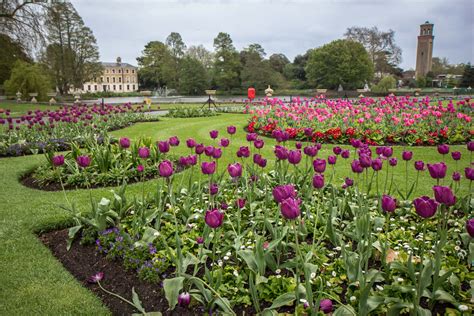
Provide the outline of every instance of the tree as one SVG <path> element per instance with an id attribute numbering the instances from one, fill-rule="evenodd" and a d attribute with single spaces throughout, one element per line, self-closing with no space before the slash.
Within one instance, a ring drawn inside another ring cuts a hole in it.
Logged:
<path id="1" fill-rule="evenodd" d="M 34 51 L 43 46 L 46 41 L 44 27 L 43 27 L 47 9 L 49 5 L 47 1 L 35 1 L 11 0 L 5 1 L 6 0 L 0 2 L 0 33 L 8 36 L 13 42 L 18 43 L 26 53 L 31 56 Z"/>
<path id="2" fill-rule="evenodd" d="M 350 40 L 337 40 L 313 50 L 310 53 L 306 68 L 306 73 L 309 83 L 316 87 L 336 89 L 340 84 L 346 89 L 353 89 L 361 87 L 373 78 L 373 65 L 367 52 L 364 47 L 360 43 Z"/>
<path id="3" fill-rule="evenodd" d="M 208 70 L 212 68 L 214 56 L 213 53 L 208 50 L 201 44 L 202 45 L 195 46 L 191 46 L 187 49 L 186 54 L 186 55 L 196 59 L 200 61 L 203 66 Z"/>
<path id="4" fill-rule="evenodd" d="M 142 56 L 137 58 L 139 69 L 138 74 L 141 86 L 149 89 L 153 89 L 167 85 L 172 81 L 175 76 L 174 73 L 174 61 L 170 51 L 165 44 L 159 41 L 151 41 L 145 45 L 144 49 L 142 52 Z"/>
<path id="5" fill-rule="evenodd" d="M 71 3 L 66 2 L 64 3 L 56 3 L 49 8 L 46 23 L 46 27 L 48 30 L 48 41 L 50 43 L 43 54 L 43 60 L 52 75 L 61 94 L 68 93 L 71 88 L 82 89 L 83 83 L 90 80 L 94 79 L 102 74 L 102 68 L 99 62 L 99 53 L 96 41 L 91 29 L 85 26 L 83 21 Z"/>
<path id="6" fill-rule="evenodd" d="M 182 60 L 179 75 L 179 89 L 180 93 L 187 95 L 201 95 L 208 86 L 206 69 L 200 61 L 195 58 L 189 56 L 185 56 Z"/>
<path id="7" fill-rule="evenodd" d="M 281 54 L 273 54 L 269 57 L 269 61 L 272 68 L 276 71 L 282 74 L 286 65 L 290 63 L 290 62 L 287 57 L 283 54 L 279 53 Z"/>
<path id="8" fill-rule="evenodd" d="M 14 65 L 11 74 L 10 79 L 6 80 L 4 86 L 5 90 L 8 95 L 15 95 L 18 91 L 22 93 L 23 97 L 27 97 L 29 93 L 38 93 L 38 99 L 45 100 L 48 92 L 51 88 L 51 85 L 48 77 L 38 64 L 30 64 L 21 60 L 17 60 Z"/>
<path id="9" fill-rule="evenodd" d="M 449 62 L 447 58 L 433 57 L 432 60 L 432 71 L 435 76 L 441 74 L 447 74 L 449 70 L 450 67 Z"/>
<path id="10" fill-rule="evenodd" d="M 393 76 L 389 75 L 381 79 L 378 84 L 377 84 L 372 87 L 372 91 L 378 93 L 386 93 L 390 90 L 388 89 L 392 89 L 396 88 L 396 85 L 397 81 L 396 80 Z"/>
<path id="11" fill-rule="evenodd" d="M 12 40 L 9 36 L 4 34 L 0 34 L 0 47 L 2 48 L 0 51 L 0 85 L 6 80 L 10 77 L 13 66 L 16 60 L 22 60 L 27 62 L 31 61 L 27 54 L 24 50 L 21 44 Z"/>
<path id="12" fill-rule="evenodd" d="M 362 44 L 367 51 L 369 55 L 377 73 L 383 73 L 387 72 L 392 73 L 390 70 L 398 65 L 401 61 L 401 48 L 396 45 L 394 37 L 396 33 L 392 30 L 388 30 L 387 32 L 381 31 L 375 26 L 371 28 L 354 26 L 347 29 L 347 30 L 344 36 L 348 39 L 356 41 Z"/>
<path id="13" fill-rule="evenodd" d="M 241 68 L 241 64 L 239 54 L 236 50 L 229 34 L 220 32 L 214 40 L 215 55 L 214 72 L 214 77 L 213 79 L 216 85 L 220 88 L 227 91 L 240 86 L 240 80 L 239 80 Z"/>
<path id="14" fill-rule="evenodd" d="M 185 53 L 186 49 L 186 46 L 182 39 L 182 38 L 180 34 L 176 32 L 172 32 L 166 39 L 166 44 L 169 48 L 171 52 L 172 56 L 178 59 L 183 57 Z"/>
<path id="15" fill-rule="evenodd" d="M 465 65 L 464 70 L 463 76 L 460 85 L 462 87 L 474 87 L 474 67 L 469 63 Z"/>
<path id="16" fill-rule="evenodd" d="M 268 85 L 272 85 L 276 87 L 280 86 L 283 78 L 280 74 L 273 70 L 269 61 L 263 59 L 265 55 L 264 49 L 258 44 L 253 44 L 241 51 L 241 58 L 243 65 L 241 75 L 242 87 L 245 89 L 251 86 L 258 90 L 264 90 Z"/>

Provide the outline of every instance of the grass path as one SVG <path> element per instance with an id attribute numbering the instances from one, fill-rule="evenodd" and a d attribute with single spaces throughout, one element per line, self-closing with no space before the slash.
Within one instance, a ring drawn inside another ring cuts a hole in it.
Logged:
<path id="1" fill-rule="evenodd" d="M 17 180 L 25 172 L 41 163 L 44 159 L 43 155 L 11 158 L 0 159 L 0 315 L 60 315 L 69 314 L 104 315 L 110 313 L 96 297 L 71 276 L 52 255 L 48 249 L 36 238 L 35 232 L 66 226 L 70 218 L 68 213 L 58 206 L 66 202 L 62 192 L 44 192 L 23 187 Z M 234 162 L 235 152 L 239 146 L 246 145 L 245 134 L 242 129 L 247 119 L 247 115 L 231 114 L 224 114 L 219 116 L 208 118 L 178 119 L 164 119 L 159 122 L 136 124 L 126 129 L 113 132 L 114 136 L 126 136 L 135 139 L 142 137 L 150 137 L 154 140 L 168 139 L 171 135 L 177 135 L 182 142 L 176 151 L 183 153 L 189 152 L 185 145 L 185 140 L 190 137 L 207 144 L 211 143 L 208 132 L 212 129 L 217 129 L 222 137 L 227 137 L 226 129 L 227 125 L 237 125 L 238 131 L 219 164 L 222 171 L 229 162 Z M 413 148 L 415 160 L 421 159 L 430 162 L 440 161 L 440 156 L 434 148 Z M 68 191 L 68 197 L 72 200 L 83 210 L 87 210 L 89 206 L 89 192 L 85 190 Z M 425 194 L 432 195 L 431 190 L 433 183 L 426 171 L 420 178 L 420 185 L 416 195 Z M 350 175 L 349 160 L 341 164 L 339 160 L 336 170 L 336 183 L 341 184 L 343 176 Z M 465 146 L 451 146 L 451 150 L 460 150 L 464 157 L 459 163 L 463 168 L 469 164 L 469 157 Z M 266 143 L 262 152 L 263 156 L 269 159 L 273 157 L 272 150 L 273 140 L 265 139 Z M 397 174 L 394 180 L 398 183 L 404 183 L 404 164 L 400 161 L 396 168 Z M 93 197 L 111 196 L 110 187 L 92 191 Z M 141 193 L 141 184 L 129 185 L 128 194 Z M 326 157 L 331 153 L 332 146 L 324 146 L 319 156 Z M 153 190 L 158 180 L 146 182 L 145 187 L 147 191 Z M 462 179 L 461 189 L 465 194 L 468 189 L 468 182 Z M 454 165 L 450 157 L 446 157 L 450 165 L 449 178 L 452 173 Z M 397 147 L 394 155 L 400 158 L 403 148 Z M 269 160 L 267 170 L 272 169 L 274 161 Z M 188 171 L 177 177 L 189 177 Z M 413 161 L 409 164 L 411 170 Z"/>

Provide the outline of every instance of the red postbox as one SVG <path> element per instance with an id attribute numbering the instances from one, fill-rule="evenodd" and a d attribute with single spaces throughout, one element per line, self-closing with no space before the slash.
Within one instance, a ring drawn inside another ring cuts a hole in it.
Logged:
<path id="1" fill-rule="evenodd" d="M 248 98 L 251 102 L 254 98 L 255 99 L 256 92 L 255 88 L 251 87 L 249 88 L 248 89 Z"/>

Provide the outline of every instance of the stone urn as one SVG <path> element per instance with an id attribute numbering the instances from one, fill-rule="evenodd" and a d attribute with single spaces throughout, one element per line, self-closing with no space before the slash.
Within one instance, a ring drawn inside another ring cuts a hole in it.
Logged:
<path id="1" fill-rule="evenodd" d="M 29 96 L 32 97 L 30 101 L 32 103 L 36 103 L 38 102 L 36 98 L 38 95 L 38 93 L 29 93 Z"/>
<path id="2" fill-rule="evenodd" d="M 267 97 L 272 97 L 272 96 L 274 92 L 274 91 L 269 84 L 266 90 L 265 88 L 265 91 L 264 91 Z"/>

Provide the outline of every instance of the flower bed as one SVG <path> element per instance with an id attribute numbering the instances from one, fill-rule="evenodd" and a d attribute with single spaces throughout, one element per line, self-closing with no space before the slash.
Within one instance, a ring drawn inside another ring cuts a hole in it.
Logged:
<path id="1" fill-rule="evenodd" d="M 296 98 L 291 104 L 286 104 L 275 98 L 269 105 L 256 107 L 248 106 L 246 111 L 252 115 L 247 127 L 250 132 L 257 132 L 264 135 L 272 135 L 276 131 L 282 132 L 291 139 L 304 140 L 308 139 L 321 142 L 342 144 L 349 143 L 351 139 L 360 139 L 370 145 L 394 144 L 425 145 L 465 143 L 474 136 L 474 129 L 472 123 L 472 115 L 474 107 L 474 102 L 469 99 L 454 102 L 450 101 L 445 106 L 441 101 L 432 103 L 428 97 L 421 99 L 406 97 L 387 97 L 382 99 L 364 98 L 357 101 L 346 100 L 302 99 Z"/>
<path id="2" fill-rule="evenodd" d="M 127 137 L 119 140 L 106 138 L 99 141 L 87 141 L 81 149 L 78 144 L 72 143 L 70 152 L 63 155 L 56 155 L 51 151 L 46 154 L 46 162 L 22 179 L 22 183 L 30 187 L 45 190 L 56 190 L 82 188 L 91 188 L 120 185 L 124 183 L 132 183 L 154 178 L 160 175 L 156 165 L 166 159 L 177 161 L 177 156 L 168 154 L 170 147 L 179 145 L 177 137 L 166 141 L 160 141 L 155 144 L 149 139 L 141 139 L 133 143 Z M 177 171 L 182 171 L 185 166 L 178 166 Z"/>
<path id="3" fill-rule="evenodd" d="M 176 306 L 215 312 L 219 310 L 231 314 L 243 307 L 252 308 L 251 313 L 291 312 L 300 314 L 322 312 L 336 315 L 460 313 L 472 311 L 470 291 L 474 274 L 470 267 L 474 254 L 473 195 L 459 195 L 459 186 L 472 186 L 474 168 L 465 165 L 450 179 L 446 177 L 446 166 L 443 162 L 426 165 L 406 150 L 401 157 L 393 157 L 392 147 L 379 147 L 374 150 L 359 140 L 353 140 L 354 153 L 335 147 L 334 154 L 326 159 L 318 156 L 321 145 L 296 143 L 297 149 L 288 148 L 288 142 L 279 143 L 274 150 L 277 161 L 274 168 L 267 167 L 267 159 L 261 156 L 259 150 L 265 143 L 254 133 L 247 134 L 247 139 L 256 149 L 253 155 L 249 147 L 243 146 L 234 154 L 227 149 L 231 140 L 219 137 L 218 131 L 211 131 L 212 144 L 207 146 L 190 139 L 185 142 L 193 153 L 178 159 L 180 165 L 190 167 L 191 178 L 196 172 L 206 178 L 203 182 L 186 181 L 188 175 L 175 175 L 175 165 L 163 160 L 157 167 L 162 178 L 154 191 L 132 199 L 126 195 L 125 185 L 111 197 L 103 197 L 100 202 L 94 201 L 92 211 L 82 215 L 71 203 L 69 208 L 76 224 L 68 231 L 71 239 L 81 231 L 81 243 L 95 244 L 97 251 L 110 259 L 120 260 L 126 269 L 135 271 L 142 280 L 163 285 L 162 291 L 172 311 Z M 399 158 L 405 163 L 407 172 L 429 172 L 434 181 L 432 196 L 413 197 L 418 182 L 400 184 L 390 181 Z M 331 185 L 337 165 L 350 163 L 353 173 L 336 185 Z M 223 154 L 235 156 L 237 162 L 228 165 L 223 173 L 218 172 L 217 165 Z M 150 294 L 133 292 L 134 299 L 127 302 L 140 312 L 145 311 L 137 296 Z M 89 280 L 102 288 L 101 281 L 114 277 L 98 272 Z M 451 148 L 443 144 L 438 150 L 445 160 Z M 465 154 L 474 152 L 474 142 L 469 142 Z M 461 152 L 452 152 L 452 159 L 459 160 Z M 227 131 L 232 135 L 237 130 L 230 126 Z M 353 161 L 345 160 L 355 154 Z"/>
<path id="4" fill-rule="evenodd" d="M 70 106 L 53 111 L 31 111 L 19 118 L 11 118 L 8 109 L 4 114 L 0 114 L 0 156 L 16 156 L 41 153 L 49 151 L 60 151 L 70 149 L 69 143 L 73 141 L 80 144 L 89 139 L 103 138 L 110 131 L 123 128 L 139 121 L 156 121 L 157 119 L 144 113 L 142 108 L 133 109 L 130 103 L 118 106 L 107 105 L 103 108 L 98 105 L 88 106 L 84 105 Z"/>
<path id="5" fill-rule="evenodd" d="M 167 117 L 178 118 L 205 117 L 209 117 L 218 115 L 217 111 L 205 108 L 173 108 L 175 109 L 170 109 L 168 113 L 166 115 Z"/>

